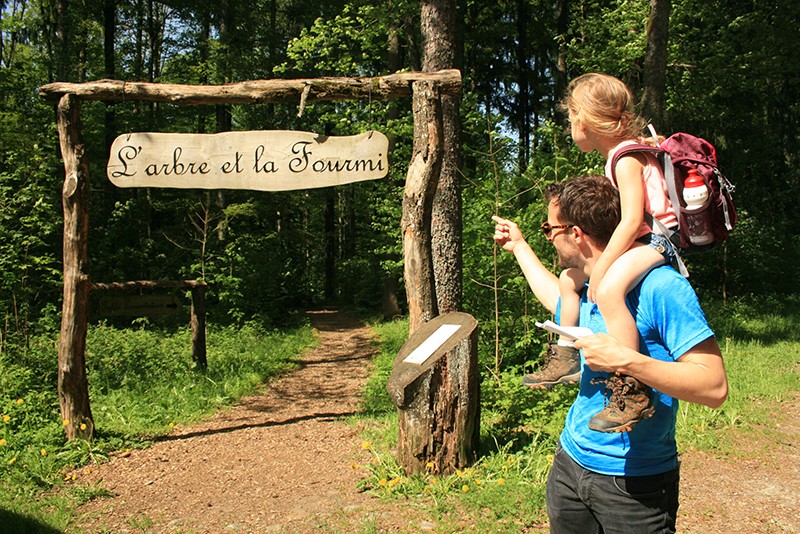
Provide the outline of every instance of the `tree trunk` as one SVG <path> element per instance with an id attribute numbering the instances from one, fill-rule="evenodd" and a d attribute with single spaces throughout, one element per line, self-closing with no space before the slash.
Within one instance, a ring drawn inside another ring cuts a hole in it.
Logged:
<path id="1" fill-rule="evenodd" d="M 106 78 L 111 79 L 116 78 L 115 69 L 116 21 L 116 0 L 104 0 L 103 18 L 104 30 L 104 70 Z M 106 103 L 104 115 L 105 144 L 106 152 L 109 151 L 113 142 L 116 137 L 116 121 L 114 103 Z M 104 181 L 105 194 L 114 201 L 116 198 L 116 188 L 111 186 L 108 181 Z"/>
<path id="2" fill-rule="evenodd" d="M 73 95 L 65 95 L 58 104 L 58 127 L 62 156 L 64 161 L 65 177 L 62 194 L 64 216 L 63 259 L 64 281 L 60 341 L 58 357 L 58 392 L 62 419 L 68 440 L 78 437 L 91 440 L 94 427 L 90 406 L 85 360 L 85 353 L 90 283 L 88 273 L 88 216 L 89 177 L 88 162 L 81 137 L 80 124 L 80 103 Z"/>
<path id="3" fill-rule="evenodd" d="M 444 157 L 433 206 L 431 235 L 435 285 L 438 312 L 443 313 L 460 310 L 462 306 L 462 204 L 460 174 L 460 149 L 461 127 L 459 108 L 461 95 L 442 95 L 442 110 L 444 137 Z M 421 18 L 423 43 L 423 70 L 429 72 L 458 67 L 461 61 L 459 29 L 460 23 L 454 0 L 423 0 Z"/>
<path id="4" fill-rule="evenodd" d="M 398 293 L 398 279 L 395 273 L 384 270 L 383 274 L 382 309 L 382 315 L 385 320 L 390 320 L 401 315 Z M 388 31 L 387 48 L 388 72 L 397 72 L 402 68 L 400 30 L 397 23 L 391 21 Z M 398 119 L 400 115 L 399 106 L 393 101 L 388 104 L 386 116 L 387 122 Z M 395 146 L 395 137 L 389 133 L 390 146 Z M 401 260 L 398 254 L 392 254 L 390 258 L 395 261 Z M 392 0 L 388 0 L 389 10 L 392 10 Z M 393 177 L 389 176 L 392 182 L 394 183 Z M 390 18 L 394 21 L 395 17 Z"/>
<path id="5" fill-rule="evenodd" d="M 569 0 L 558 0 L 557 13 L 556 30 L 559 37 L 558 53 L 557 57 L 555 75 L 555 91 L 557 102 L 565 96 L 566 92 L 568 74 L 566 64 L 566 43 L 567 33 L 569 29 Z M 566 124 L 567 120 L 566 114 L 556 104 L 554 112 L 557 124 Z"/>
<path id="6" fill-rule="evenodd" d="M 664 115 L 668 36 L 669 30 L 669 16 L 671 8 L 671 0 L 650 0 L 650 12 L 647 27 L 647 42 L 643 72 L 643 92 L 641 102 L 641 114 L 647 119 L 653 122 L 658 127 L 662 124 Z"/>
<path id="7" fill-rule="evenodd" d="M 531 126 L 530 97 L 532 69 L 530 63 L 531 58 L 529 53 L 530 47 L 527 29 L 529 19 L 528 10 L 528 0 L 517 0 L 517 26 L 518 40 L 516 48 L 518 93 L 515 117 L 519 134 L 518 139 L 518 169 L 521 176 L 529 165 L 531 141 Z"/>
<path id="8" fill-rule="evenodd" d="M 324 295 L 326 303 L 332 303 L 335 299 L 335 276 L 336 254 L 336 192 L 334 188 L 327 188 L 324 193 L 325 197 L 324 224 L 324 229 L 325 264 L 324 271 L 325 275 L 324 286 Z"/>
<path id="9" fill-rule="evenodd" d="M 412 332 L 437 315 L 431 247 L 431 225 L 433 198 L 441 170 L 443 150 L 442 142 L 443 136 L 440 95 L 436 84 L 429 82 L 414 82 L 412 103 L 414 120 L 414 139 L 412 156 L 408 171 L 403 199 L 402 232 L 404 259 L 404 274 L 409 312 L 410 331 Z"/>
<path id="10" fill-rule="evenodd" d="M 56 64 L 55 72 L 57 80 L 62 81 L 66 81 L 71 79 L 68 74 L 70 65 L 69 56 L 69 50 L 72 45 L 71 32 L 72 27 L 69 20 L 69 4 L 67 0 L 56 0 L 55 12 L 56 54 L 55 60 Z"/>
<path id="11" fill-rule="evenodd" d="M 408 474 L 427 470 L 436 473 L 450 472 L 473 463 L 479 443 L 479 389 L 477 353 L 477 328 L 473 328 L 470 335 L 442 356 L 432 367 L 420 369 L 412 381 L 399 388 L 388 386 L 396 392 L 402 389 L 402 394 L 397 396 L 399 413 L 398 460 Z M 443 314 L 423 326 L 424 314 L 412 309 L 413 300 L 409 299 L 410 333 L 426 333 L 450 312 L 455 315 L 461 307 L 462 287 L 461 196 L 459 174 L 459 144 L 460 137 L 459 100 L 457 96 L 442 97 L 442 130 L 437 132 L 442 143 L 443 163 L 432 183 L 435 188 L 431 218 L 431 258 L 434 277 L 433 290 L 435 300 L 431 309 L 432 317 Z M 456 31 L 457 21 L 454 0 L 422 0 L 423 70 L 453 67 L 459 61 Z M 415 95 L 415 159 L 419 141 L 426 141 L 417 135 L 417 126 L 425 127 L 425 121 L 418 115 Z M 434 128 L 429 125 L 428 144 L 434 138 Z M 407 187 L 413 182 L 410 169 Z M 409 254 L 406 254 L 406 269 L 409 264 Z M 404 365 L 396 361 L 395 368 Z"/>

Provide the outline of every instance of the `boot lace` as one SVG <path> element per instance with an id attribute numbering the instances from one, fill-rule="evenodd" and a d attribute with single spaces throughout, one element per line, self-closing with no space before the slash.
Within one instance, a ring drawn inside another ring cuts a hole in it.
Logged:
<path id="1" fill-rule="evenodd" d="M 616 404 L 619 409 L 625 411 L 625 397 L 633 388 L 630 384 L 625 381 L 623 377 L 613 374 L 606 378 L 598 377 L 592 379 L 590 383 L 594 385 L 601 384 L 605 385 L 604 398 L 605 396 L 605 404 Z"/>

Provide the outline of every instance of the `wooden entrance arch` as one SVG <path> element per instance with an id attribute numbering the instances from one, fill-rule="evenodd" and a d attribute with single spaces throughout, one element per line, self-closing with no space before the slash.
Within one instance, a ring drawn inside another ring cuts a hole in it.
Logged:
<path id="1" fill-rule="evenodd" d="M 438 181 L 443 155 L 441 95 L 461 92 L 461 73 L 456 69 L 433 72 L 408 72 L 370 78 L 328 78 L 285 80 L 260 80 L 213 86 L 145 83 L 105 80 L 83 83 L 53 82 L 40 88 L 40 95 L 58 100 L 57 120 L 65 177 L 62 192 L 64 217 L 63 260 L 64 280 L 61 331 L 58 360 L 58 388 L 61 413 L 68 439 L 78 438 L 91 439 L 94 430 L 86 377 L 85 354 L 89 295 L 92 285 L 88 270 L 88 224 L 89 166 L 83 143 L 80 120 L 80 104 L 82 100 L 164 102 L 179 105 L 194 105 L 298 102 L 301 111 L 307 101 L 323 100 L 392 99 L 412 96 L 414 123 L 414 145 L 404 191 L 402 226 L 404 259 L 404 274 L 411 325 L 418 325 L 431 318 L 435 305 L 434 279 L 431 252 L 431 222 L 432 200 Z M 477 398 L 477 374 L 473 368 L 464 379 Z M 464 437 L 473 446 L 472 435 Z M 424 446 L 430 455 L 436 452 Z"/>

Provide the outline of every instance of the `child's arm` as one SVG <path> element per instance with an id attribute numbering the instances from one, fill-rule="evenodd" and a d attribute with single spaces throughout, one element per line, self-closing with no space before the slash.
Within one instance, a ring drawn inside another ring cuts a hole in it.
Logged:
<path id="1" fill-rule="evenodd" d="M 636 156 L 624 156 L 618 161 L 615 174 L 618 188 L 620 193 L 621 211 L 621 221 L 613 233 L 608 244 L 595 265 L 590 278 L 588 296 L 592 301 L 596 301 L 596 292 L 602 279 L 613 262 L 629 249 L 635 240 L 642 225 L 644 214 L 644 197 L 645 193 L 642 177 L 644 165 Z"/>

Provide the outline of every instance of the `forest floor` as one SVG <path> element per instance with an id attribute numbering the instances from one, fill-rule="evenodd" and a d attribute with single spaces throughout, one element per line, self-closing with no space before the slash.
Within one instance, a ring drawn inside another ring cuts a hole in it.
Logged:
<path id="1" fill-rule="evenodd" d="M 310 312 L 311 324 L 319 333 L 319 346 L 305 355 L 300 369 L 265 386 L 263 391 L 195 426 L 179 427 L 147 449 L 127 451 L 114 455 L 109 462 L 82 468 L 77 474 L 78 482 L 106 489 L 111 496 L 94 499 L 80 508 L 72 525 L 75 531 L 92 533 L 345 532 L 446 532 L 421 510 L 402 500 L 385 502 L 356 489 L 366 472 L 360 467 L 370 461 L 370 451 L 363 449 L 357 426 L 342 419 L 357 412 L 374 351 L 371 330 L 351 315 L 334 311 Z M 781 406 L 765 406 L 764 432 L 747 432 L 733 456 L 691 451 L 682 455 L 681 504 L 677 530 L 697 534 L 800 532 L 800 394 Z M 538 526 L 526 532 L 547 531 Z"/>

